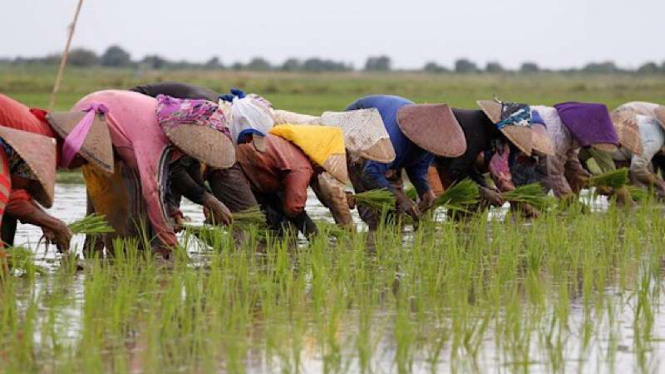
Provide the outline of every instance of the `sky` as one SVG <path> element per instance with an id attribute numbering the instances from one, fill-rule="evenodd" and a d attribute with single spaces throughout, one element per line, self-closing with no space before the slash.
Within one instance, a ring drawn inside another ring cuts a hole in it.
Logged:
<path id="1" fill-rule="evenodd" d="M 490 61 L 498 61 L 507 67 L 515 68 L 525 61 L 532 61 L 549 68 L 579 67 L 591 61 L 613 60 L 622 67 L 635 68 L 647 61 L 665 62 L 664 28 L 665 0 L 493 0 L 426 1 L 422 0 L 337 0 L 331 1 L 309 0 L 84 0 L 72 47 L 86 47 L 101 53 L 110 45 L 117 44 L 129 51 L 134 59 L 140 59 L 147 54 L 157 54 L 173 60 L 205 61 L 216 55 L 226 64 L 261 56 L 277 64 L 290 57 L 307 58 L 315 56 L 342 61 L 361 67 L 368 56 L 389 55 L 395 68 L 418 68 L 431 61 L 450 67 L 457 58 L 468 58 L 482 65 Z M 0 57 L 36 57 L 62 51 L 78 0 L 3 0 L 0 11 Z"/>

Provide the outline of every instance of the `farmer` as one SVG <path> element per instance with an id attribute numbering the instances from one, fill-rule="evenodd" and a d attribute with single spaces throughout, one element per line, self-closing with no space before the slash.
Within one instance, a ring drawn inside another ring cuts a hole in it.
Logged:
<path id="1" fill-rule="evenodd" d="M 612 153 L 619 144 L 619 139 L 606 106 L 602 104 L 568 102 L 551 107 L 541 106 L 533 106 L 532 109 L 538 112 L 546 124 L 547 131 L 554 148 L 554 154 L 547 157 L 547 175 L 546 184 L 548 189 L 552 189 L 557 198 L 572 201 L 580 190 L 588 184 L 590 175 L 581 164 L 579 157 L 579 153 L 582 148 L 591 148 Z"/>
<path id="2" fill-rule="evenodd" d="M 216 104 L 205 101 L 186 101 L 165 97 L 153 98 L 133 92 L 110 90 L 92 93 L 80 100 L 70 112 L 50 114 L 51 123 L 62 128 L 71 128 L 83 126 L 87 109 L 96 111 L 92 125 L 96 123 L 106 125 L 110 131 L 110 138 L 117 157 L 113 175 L 98 169 L 87 167 L 83 170 L 89 197 L 95 212 L 105 215 L 110 224 L 115 230 L 114 237 L 140 237 L 140 224 L 147 211 L 147 232 L 153 252 L 159 259 L 170 260 L 173 250 L 178 244 L 175 233 L 177 226 L 165 204 L 164 195 L 171 182 L 176 189 L 179 181 L 168 179 L 170 166 L 186 154 L 214 167 L 222 168 L 230 166 L 234 161 L 233 147 L 222 131 L 225 127 L 225 118 Z M 205 196 L 202 201 L 217 222 L 230 223 L 231 215 L 227 208 L 213 197 Z M 110 241 L 113 237 L 109 236 L 104 240 L 108 250 L 112 250 Z"/>
<path id="3" fill-rule="evenodd" d="M 269 228 L 278 230 L 293 225 L 307 237 L 317 233 L 318 229 L 306 212 L 307 190 L 310 185 L 320 201 L 331 210 L 334 220 L 340 225 L 352 229 L 353 222 L 343 185 L 347 179 L 346 159 L 343 134 L 340 129 L 320 126 L 283 124 L 273 127 L 262 121 L 231 121 L 230 133 L 239 145 L 237 149 L 237 160 L 250 183 L 251 188 L 268 219 Z M 248 110 L 252 104 L 255 109 L 262 107 L 261 103 L 263 99 L 253 96 L 232 99 L 233 106 L 242 105 Z"/>
<path id="4" fill-rule="evenodd" d="M 422 211 L 431 207 L 435 197 L 427 178 L 427 171 L 435 156 L 458 157 L 466 151 L 466 144 L 462 130 L 454 117 L 450 108 L 445 105 L 417 105 L 406 99 L 397 96 L 378 95 L 361 98 L 349 105 L 347 111 L 376 108 L 381 116 L 397 157 L 391 162 L 381 162 L 362 159 L 358 162 L 349 165 L 349 175 L 356 193 L 385 188 L 394 194 L 398 203 L 398 212 L 409 214 L 415 221 L 419 220 Z M 420 198 L 420 202 L 418 206 L 404 194 L 401 176 L 403 169 L 415 187 Z M 362 219 L 366 222 L 371 230 L 376 230 L 379 223 L 379 213 L 359 205 L 358 210 Z"/>
<path id="5" fill-rule="evenodd" d="M 62 222 L 43 211 L 34 201 L 48 207 L 52 205 L 54 197 L 54 192 L 56 161 L 56 147 L 54 139 L 46 136 L 1 126 L 0 131 L 0 220 L 3 232 L 6 230 L 3 214 L 11 208 L 15 217 L 20 217 L 26 221 L 41 226 L 47 240 L 56 243 L 61 252 L 66 252 L 69 248 L 70 232 Z M 6 255 L 1 248 L 13 244 L 0 242 L 0 258 L 4 259 Z"/>
<path id="6" fill-rule="evenodd" d="M 464 154 L 456 158 L 444 157 L 436 157 L 435 164 L 440 182 L 444 190 L 453 184 L 468 177 L 478 184 L 481 197 L 485 203 L 496 206 L 501 206 L 504 202 L 503 193 L 516 189 L 511 176 L 511 165 L 519 156 L 532 157 L 532 118 L 529 106 L 524 104 L 508 103 L 503 103 L 496 101 L 479 101 L 478 104 L 482 110 L 471 110 L 453 109 L 453 114 L 463 130 L 466 140 L 467 148 Z M 537 215 L 536 209 L 527 204 L 520 204 L 519 207 L 528 217 Z M 489 172 L 496 187 L 489 186 L 483 175 L 485 171 Z"/>
<path id="7" fill-rule="evenodd" d="M 30 133 L 48 137 L 56 140 L 55 157 L 57 164 L 64 169 L 73 169 L 89 163 L 100 168 L 112 169 L 113 155 L 108 136 L 108 129 L 93 127 L 87 136 L 69 136 L 70 129 L 62 129 L 51 125 L 48 121 L 46 112 L 39 109 L 30 109 L 24 105 L 6 96 L 0 94 L 0 126 L 26 131 Z M 13 246 L 18 221 L 35 225 L 42 228 L 45 238 L 56 245 L 61 252 L 69 249 L 72 233 L 64 222 L 43 211 L 42 206 L 48 208 L 52 205 L 52 189 L 50 199 L 46 199 L 31 187 L 22 187 L 26 183 L 15 183 L 7 204 L 6 210 L 2 221 L 2 241 L 9 246 Z M 23 157 L 32 172 L 24 167 L 18 167 L 24 180 L 31 180 L 30 185 L 34 184 L 36 178 L 42 185 L 52 183 L 47 180 L 55 175 L 47 176 L 45 168 Z M 44 162 L 49 162 L 48 151 L 39 142 L 35 142 L 36 149 L 44 152 Z M 16 154 L 26 153 L 16 144 L 17 152 L 13 156 L 16 161 Z M 32 143 L 20 144 L 24 146 Z"/>
<path id="8" fill-rule="evenodd" d="M 194 158 L 183 154 L 177 163 L 173 164 L 170 170 L 170 178 L 183 181 L 172 186 L 167 198 L 171 206 L 179 207 L 182 196 L 195 203 L 203 205 L 203 199 L 206 195 L 205 181 L 207 182 L 213 195 L 233 213 L 246 210 L 258 205 L 247 180 L 240 166 L 236 161 L 230 168 L 220 169 L 207 168 Z M 159 83 L 140 85 L 129 90 L 156 98 L 159 95 L 166 95 L 176 98 L 205 100 L 217 102 L 218 94 L 208 89 L 193 85 L 176 82 L 163 82 Z M 185 217 L 175 217 L 181 222 Z"/>
<path id="9" fill-rule="evenodd" d="M 338 128 L 343 131 L 345 150 L 347 156 L 346 160 L 349 171 L 367 161 L 373 161 L 383 163 L 391 163 L 395 158 L 395 152 L 378 109 L 372 108 L 341 112 L 325 112 L 320 116 L 307 115 L 281 110 L 274 110 L 274 116 L 276 124 L 304 125 L 314 125 Z M 339 193 L 339 199 L 343 200 L 345 194 L 350 207 L 356 207 L 354 196 L 344 193 L 344 185 L 332 190 Z M 322 175 L 328 174 L 325 171 Z"/>
<path id="10" fill-rule="evenodd" d="M 625 161 L 630 161 L 630 174 L 632 183 L 636 185 L 654 187 L 660 199 L 665 199 L 665 181 L 649 169 L 649 166 L 656 155 L 660 153 L 665 144 L 665 107 L 657 104 L 642 102 L 631 102 L 620 106 L 612 112 L 612 117 L 620 135 L 624 133 L 628 135 L 634 133 L 633 127 L 637 126 L 641 148 L 622 147 L 619 151 L 612 154 L 614 161 L 620 162 Z"/>

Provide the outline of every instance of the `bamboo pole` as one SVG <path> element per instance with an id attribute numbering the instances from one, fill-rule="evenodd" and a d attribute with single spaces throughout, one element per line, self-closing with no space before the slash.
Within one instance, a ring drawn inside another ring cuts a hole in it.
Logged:
<path id="1" fill-rule="evenodd" d="M 49 110 L 53 110 L 56 102 L 56 96 L 59 89 L 62 77 L 66 64 L 68 55 L 78 19 L 79 15 L 83 2 L 83 0 L 79 0 L 73 20 L 69 27 L 69 33 L 65 48 L 62 55 L 60 64 L 55 83 L 53 89 L 52 94 L 50 99 Z"/>

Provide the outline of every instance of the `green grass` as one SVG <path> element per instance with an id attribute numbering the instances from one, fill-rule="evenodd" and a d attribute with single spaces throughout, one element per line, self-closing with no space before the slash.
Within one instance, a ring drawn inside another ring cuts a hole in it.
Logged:
<path id="1" fill-rule="evenodd" d="M 90 69 L 83 70 L 70 68 L 66 72 L 57 101 L 57 109 L 65 110 L 88 93 L 105 89 L 127 89 L 140 83 L 173 80 L 199 84 L 220 92 L 226 92 L 233 86 L 263 95 L 280 108 L 311 114 L 319 114 L 326 110 L 342 110 L 354 100 L 364 95 L 382 93 L 400 95 L 418 102 L 444 102 L 456 107 L 475 108 L 475 100 L 496 96 L 504 99 L 539 104 L 552 104 L 569 100 L 603 102 L 612 108 L 628 101 L 639 100 L 665 102 L 665 77 L 661 75 L 651 76 L 627 75 L 595 75 L 547 73 L 528 75 L 502 74 L 438 75 L 407 73 L 382 74 L 340 73 L 309 74 L 299 73 L 207 72 L 197 71 L 146 72 L 140 75 L 128 70 Z M 0 91 L 32 106 L 47 106 L 55 77 L 54 68 L 22 68 L 0 67 Z"/>
<path id="2" fill-rule="evenodd" d="M 83 373 L 130 372 L 139 368 L 146 373 L 267 371 L 293 373 L 306 371 L 343 372 L 404 372 L 425 371 L 484 372 L 502 369 L 508 372 L 560 372 L 564 369 L 584 373 L 592 366 L 604 371 L 629 359 L 635 372 L 652 372 L 660 341 L 655 327 L 659 317 L 665 225 L 660 210 L 647 203 L 630 215 L 620 208 L 594 215 L 548 213 L 528 225 L 487 220 L 486 214 L 465 222 L 425 223 L 404 239 L 397 229 L 383 227 L 371 240 L 365 233 L 337 233 L 335 241 L 322 236 L 295 248 L 290 240 L 268 239 L 258 252 L 255 238 L 236 248 L 231 241 L 220 241 L 198 256 L 197 266 L 192 266 L 181 251 L 174 269 L 163 269 L 136 249 L 136 242 L 116 242 L 117 257 L 112 262 L 92 259 L 83 275 L 76 277 L 67 266 L 41 276 L 29 265 L 20 276 L 1 277 L 0 339 L 3 349 L 0 368 L 4 373 L 75 372 Z M 630 336 L 623 335 L 626 323 L 630 324 Z M 498 361 L 486 357 L 495 351 Z M 618 347 L 628 345 L 629 355 Z"/>

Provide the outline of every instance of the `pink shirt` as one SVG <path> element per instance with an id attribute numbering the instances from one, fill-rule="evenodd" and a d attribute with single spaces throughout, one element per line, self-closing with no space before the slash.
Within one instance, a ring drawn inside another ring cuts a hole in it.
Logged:
<path id="1" fill-rule="evenodd" d="M 156 114 L 157 100 L 151 97 L 130 91 L 107 90 L 93 93 L 86 96 L 75 105 L 72 110 L 81 110 L 91 103 L 104 103 L 109 109 L 107 120 L 114 149 L 122 161 L 136 172 L 141 182 L 141 192 L 147 208 L 149 220 L 159 239 L 167 246 L 177 246 L 177 239 L 172 226 L 168 221 L 163 197 L 165 191 L 162 190 L 160 181 L 168 176 L 162 174 L 164 163 L 169 161 L 164 159 L 165 150 L 172 144 L 158 124 Z"/>

